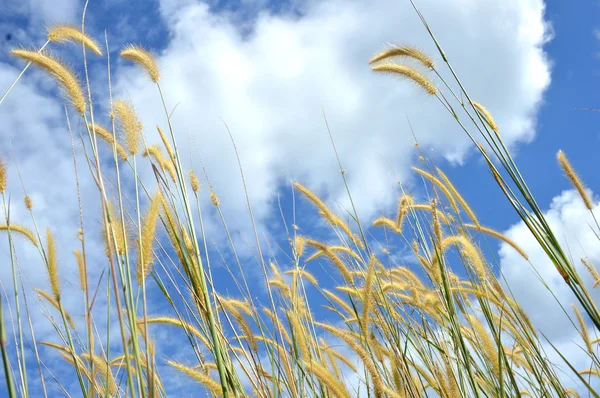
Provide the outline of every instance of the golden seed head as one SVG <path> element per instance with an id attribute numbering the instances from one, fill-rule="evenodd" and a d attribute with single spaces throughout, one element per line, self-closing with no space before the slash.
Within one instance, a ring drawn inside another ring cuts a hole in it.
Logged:
<path id="1" fill-rule="evenodd" d="M 441 243 L 442 239 L 442 230 L 438 215 L 439 214 L 437 208 L 437 203 L 436 199 L 432 199 L 431 203 L 434 232 L 436 240 L 437 243 Z"/>
<path id="2" fill-rule="evenodd" d="M 32 210 L 32 207 L 33 205 L 31 197 L 30 198 L 27 194 L 24 199 L 24 202 L 25 206 L 28 210 Z"/>
<path id="3" fill-rule="evenodd" d="M 5 163 L 1 158 L 0 160 L 0 193 L 4 193 L 6 191 L 7 183 L 7 171 Z"/>
<path id="4" fill-rule="evenodd" d="M 294 240 L 294 247 L 297 255 L 300 257 L 303 255 L 305 247 L 306 242 L 306 238 L 305 237 L 301 235 L 297 235 Z"/>
<path id="5" fill-rule="evenodd" d="M 48 227 L 47 232 L 47 269 L 49 277 L 51 287 L 53 295 L 56 301 L 60 303 L 60 292 L 58 279 L 57 262 L 57 258 L 55 245 L 55 241 L 52 232 Z"/>
<path id="6" fill-rule="evenodd" d="M 215 206 L 219 207 L 220 203 L 220 202 L 216 194 L 212 189 L 212 187 L 211 186 L 211 190 L 210 197 L 211 201 Z"/>
<path id="7" fill-rule="evenodd" d="M 586 191 L 584 186 L 581 180 L 573 168 L 563 151 L 559 150 L 557 154 L 557 158 L 560 166 L 563 170 L 567 177 L 571 182 L 578 192 L 588 210 L 593 210 L 593 204 L 591 199 Z"/>
<path id="8" fill-rule="evenodd" d="M 379 53 L 372 58 L 369 62 L 371 64 L 384 60 L 391 58 L 398 57 L 406 57 L 411 58 L 416 60 L 422 64 L 426 67 L 430 69 L 434 69 L 434 62 L 430 57 L 420 50 L 416 48 L 409 46 L 395 46 L 395 45 Z"/>
<path id="9" fill-rule="evenodd" d="M 111 150 L 114 145 L 116 148 L 117 156 L 126 161 L 128 158 L 127 152 L 125 150 L 119 143 L 115 141 L 115 138 L 113 134 L 105 128 L 97 124 L 94 125 L 88 124 L 89 131 L 94 131 L 96 135 L 111 146 Z"/>
<path id="10" fill-rule="evenodd" d="M 159 214 L 160 206 L 162 202 L 162 195 L 160 191 L 157 191 L 151 201 L 147 212 L 142 221 L 141 241 L 138 239 L 138 257 L 137 278 L 138 284 L 141 284 L 143 279 L 144 279 L 152 272 L 150 267 L 154 261 L 153 254 L 153 244 L 155 239 L 157 222 Z"/>
<path id="11" fill-rule="evenodd" d="M 169 142 L 169 141 L 161 128 L 157 125 L 157 130 L 162 140 L 169 157 L 174 164 L 175 162 L 175 154 Z"/>
<path id="12" fill-rule="evenodd" d="M 153 82 L 157 83 L 160 77 L 157 63 L 153 56 L 149 52 L 143 48 L 139 46 L 133 45 L 128 45 L 121 51 L 120 56 L 140 65 L 149 75 Z"/>
<path id="13" fill-rule="evenodd" d="M 372 70 L 377 72 L 381 72 L 394 74 L 399 75 L 406 77 L 416 83 L 431 95 L 435 95 L 437 93 L 437 89 L 433 83 L 426 77 L 421 73 L 415 69 L 411 67 L 404 65 L 393 63 L 383 63 L 372 66 Z"/>
<path id="14" fill-rule="evenodd" d="M 16 49 L 11 51 L 12 55 L 23 59 L 43 69 L 55 78 L 66 94 L 70 102 L 81 115 L 85 114 L 86 104 L 85 97 L 78 80 L 73 71 L 60 61 L 52 56 L 40 52 L 21 49 Z"/>
<path id="15" fill-rule="evenodd" d="M 130 103 L 121 99 L 114 102 L 114 112 L 120 123 L 122 129 L 124 133 L 127 144 L 128 150 L 131 155 L 135 155 L 139 150 L 139 139 L 141 135 L 143 127 L 138 115 L 136 114 L 134 106 Z"/>
<path id="16" fill-rule="evenodd" d="M 27 238 L 37 247 L 38 245 L 37 241 L 33 232 L 29 229 L 23 226 L 16 224 L 12 223 L 9 225 L 0 225 L 0 230 L 5 231 L 6 231 L 10 229 L 11 233 L 17 233 Z"/>
<path id="17" fill-rule="evenodd" d="M 193 170 L 190 170 L 189 173 L 190 178 L 190 182 L 193 192 L 198 192 L 200 185 L 199 181 L 195 174 Z"/>
<path id="18" fill-rule="evenodd" d="M 490 112 L 481 104 L 473 101 L 472 104 L 484 119 L 487 122 L 494 132 L 498 133 L 499 131 L 498 127 L 493 118 Z"/>
<path id="19" fill-rule="evenodd" d="M 87 274 L 86 270 L 85 261 L 81 251 L 75 249 L 74 252 L 77 261 L 79 273 L 79 278 L 81 290 L 85 292 L 87 289 Z"/>
<path id="20" fill-rule="evenodd" d="M 102 52 L 96 41 L 84 33 L 79 29 L 69 25 L 60 24 L 50 27 L 47 35 L 48 41 L 57 43 L 62 42 L 70 42 L 83 44 L 97 55 L 102 56 Z"/>

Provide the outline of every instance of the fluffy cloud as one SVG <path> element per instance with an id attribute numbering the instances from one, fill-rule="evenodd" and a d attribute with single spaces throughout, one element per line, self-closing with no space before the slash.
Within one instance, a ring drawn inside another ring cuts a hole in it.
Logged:
<path id="1" fill-rule="evenodd" d="M 387 42 L 415 44 L 437 58 L 441 63 L 408 1 L 348 1 L 336 0 L 295 2 L 295 12 L 276 15 L 261 11 L 250 21 L 241 21 L 234 13 L 213 14 L 206 4 L 185 0 L 162 1 L 161 14 L 172 39 L 159 56 L 166 99 L 171 108 L 179 103 L 172 118 L 185 161 L 190 153 L 197 169 L 200 155 L 235 227 L 247 225 L 247 215 L 237 163 L 221 117 L 233 131 L 257 216 L 262 220 L 268 218 L 277 188 L 294 177 L 346 207 L 345 192 L 323 118 L 325 111 L 356 202 L 362 215 L 368 216 L 393 200 L 393 181 L 384 158 L 389 160 L 403 180 L 414 157 L 408 117 L 422 146 L 437 156 L 460 162 L 468 152 L 470 143 L 436 101 L 411 84 L 389 76 L 376 76 L 370 71 L 366 61 Z M 547 38 L 543 0 L 431 1 L 418 2 L 472 96 L 491 110 L 509 144 L 528 141 L 534 136 L 536 109 L 549 82 L 549 68 L 542 46 Z M 55 98 L 54 83 L 30 71 L 0 108 L 0 145 L 6 158 L 13 146 L 27 189 L 33 199 L 39 228 L 52 227 L 58 235 L 62 287 L 76 291 L 76 267 L 70 251 L 77 247 L 78 207 L 69 138 L 60 101 Z M 157 91 L 136 68 L 120 64 L 114 90 L 133 99 L 146 125 L 150 142 L 159 140 L 151 132 L 154 124 L 166 125 Z M 75 0 L 54 2 L 32 0 L 21 4 L 0 2 L 0 7 L 11 16 L 25 16 L 36 22 L 76 21 L 79 10 Z M 26 287 L 47 287 L 46 275 L 36 251 L 17 241 L 17 254 L 25 273 Z M 97 193 L 80 153 L 80 175 L 85 206 L 92 210 L 85 218 L 90 231 L 98 230 Z M 14 168 L 10 168 L 11 219 L 32 226 L 20 200 L 20 182 Z M 95 281 L 105 266 L 100 242 L 89 248 L 94 265 L 90 279 Z M 0 87 L 7 87 L 19 71 L 3 62 L 0 66 Z M 40 340 L 53 333 L 48 322 L 34 312 L 34 324 Z M 80 314 L 81 299 L 76 293 L 65 297 L 67 309 Z M 0 269 L 0 281 L 11 281 L 10 269 Z M 8 249 L 4 242 L 0 251 L 8 262 Z"/>
<path id="2" fill-rule="evenodd" d="M 237 143 L 252 199 L 259 217 L 267 215 L 277 187 L 293 178 L 300 180 L 335 202 L 349 206 L 323 118 L 325 112 L 359 210 L 366 218 L 394 200 L 391 185 L 395 182 L 384 158 L 389 160 L 403 180 L 407 177 L 407 167 L 414 159 L 409 119 L 423 148 L 437 156 L 460 162 L 469 151 L 469 141 L 436 101 L 412 84 L 390 76 L 373 75 L 367 64 L 368 59 L 388 42 L 413 44 L 423 49 L 442 63 L 408 1 L 346 1 L 334 0 L 297 2 L 296 12 L 275 15 L 266 11 L 257 14 L 253 21 L 241 23 L 232 13 L 213 14 L 206 4 L 185 0 L 161 1 L 161 12 L 171 34 L 171 41 L 159 57 L 162 73 L 162 84 L 169 106 L 178 105 L 172 119 L 184 157 L 200 155 L 225 206 L 241 224 L 247 220 L 240 178 L 232 147 L 221 118 L 229 125 Z M 419 4 L 473 98 L 487 106 L 498 121 L 509 144 L 530 141 L 534 135 L 536 109 L 549 80 L 549 67 L 542 46 L 548 38 L 548 30 L 543 18 L 544 6 L 541 0 L 515 1 L 420 1 Z M 136 67 L 119 70 L 118 91 L 131 95 L 147 125 L 165 124 L 160 102 L 155 89 Z"/>
<path id="3" fill-rule="evenodd" d="M 577 301 L 554 266 L 523 222 L 519 222 L 504 233 L 516 242 L 528 253 L 531 263 L 527 263 L 507 245 L 503 245 L 500 250 L 500 261 L 501 273 L 515 298 L 528 315 L 536 327 L 579 369 L 589 368 L 591 360 L 582 349 L 582 340 L 573 325 L 573 321 L 579 327 L 571 305 Z M 555 197 L 545 214 L 550 225 L 568 255 L 576 266 L 595 302 L 600 299 L 600 292 L 593 288 L 594 280 L 579 259 L 585 258 L 593 265 L 600 265 L 600 246 L 596 235 L 598 231 L 594 220 L 576 191 L 568 190 Z M 565 364 L 548 344 L 546 349 L 550 359 L 559 364 Z M 595 206 L 593 211 L 596 217 L 600 216 L 600 203 Z M 591 324 L 589 333 L 594 333 Z"/>
<path id="4" fill-rule="evenodd" d="M 10 17 L 25 17 L 31 19 L 31 23 L 62 23 L 74 21 L 77 17 L 80 10 L 77 6 L 80 3 L 76 0 L 58 0 L 54 1 L 38 0 L 28 0 L 16 2 L 9 0 L 2 0 L 0 3 L 0 9 L 2 9 L 5 16 Z"/>

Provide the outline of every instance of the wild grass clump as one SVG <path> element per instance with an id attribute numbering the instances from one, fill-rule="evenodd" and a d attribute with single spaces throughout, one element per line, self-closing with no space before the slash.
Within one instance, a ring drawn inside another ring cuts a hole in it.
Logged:
<path id="1" fill-rule="evenodd" d="M 160 143 L 149 143 L 133 100 L 109 100 L 99 108 L 109 109 L 109 124 L 102 126 L 73 72 L 57 59 L 40 51 L 12 50 L 12 54 L 49 73 L 59 83 L 82 123 L 78 149 L 87 161 L 88 170 L 75 169 L 77 176 L 89 172 L 101 203 L 93 217 L 100 219 L 101 231 L 87 229 L 81 224 L 73 259 L 77 266 L 78 284 L 61 284 L 58 246 L 51 228 L 41 237 L 31 199 L 25 195 L 25 205 L 32 217 L 33 229 L 10 217 L 8 196 L 19 191 L 8 183 L 6 163 L 0 162 L 0 184 L 5 220 L 0 229 L 6 233 L 12 276 L 14 319 L 7 331 L 4 302 L 0 302 L 0 344 L 8 396 L 28 396 L 34 383 L 47 395 L 57 388 L 78 396 L 166 396 L 167 371 L 177 371 L 206 395 L 228 397 L 317 396 L 340 397 L 492 397 L 515 396 L 557 397 L 580 396 L 564 383 L 570 378 L 578 381 L 580 389 L 596 396 L 589 379 L 600 376 L 597 334 L 600 330 L 600 314 L 577 269 L 559 243 L 502 140 L 499 127 L 486 107 L 471 100 L 438 44 L 442 61 L 438 67 L 431 56 L 411 46 L 391 46 L 370 60 L 373 71 L 390 73 L 416 84 L 440 100 L 481 152 L 503 193 L 535 237 L 576 298 L 572 322 L 591 365 L 583 370 L 549 361 L 546 342 L 495 270 L 481 239 L 491 239 L 529 260 L 528 253 L 515 241 L 484 224 L 433 159 L 422 158 L 422 166 L 413 168 L 415 178 L 427 186 L 428 198 L 403 189 L 396 208 L 362 225 L 356 213 L 338 214 L 307 186 L 295 181 L 293 187 L 310 210 L 301 206 L 280 256 L 267 257 L 262 251 L 256 227 L 256 261 L 240 256 L 213 186 L 203 190 L 196 174 L 183 168 L 176 137 L 161 89 L 159 64 L 151 53 L 138 46 L 126 46 L 119 55 L 134 63 L 154 82 L 165 111 L 165 130 L 157 126 Z M 49 289 L 24 290 L 13 240 L 25 237 L 40 258 L 48 275 Z M 101 56 L 102 52 L 94 40 L 78 29 L 61 25 L 49 29 L 48 43 L 74 42 Z M 33 301 L 40 305 L 56 333 L 56 342 L 37 341 L 32 323 Z M 228 257 L 212 247 L 212 237 L 206 235 L 204 217 L 217 215 L 230 244 Z M 164 341 L 154 340 L 159 327 L 187 353 L 187 360 L 174 360 L 160 351 Z M 51 373 L 38 345 L 55 350 L 74 371 L 70 373 Z M 593 207 L 588 192 L 561 151 L 557 159 L 590 211 Z M 314 211 L 331 228 L 331 238 L 298 233 L 298 223 L 307 227 Z M 75 296 L 83 300 L 83 311 L 66 313 L 65 298 Z M 100 241 L 104 243 L 105 257 L 100 261 L 89 255 L 89 246 Z M 154 178 L 146 181 L 138 169 L 138 161 L 151 163 Z M 600 282 L 598 270 L 586 259 L 581 260 L 597 286 Z M 251 285 L 246 275 L 259 269 L 265 286 Z M 228 278 L 232 283 L 225 293 L 214 288 L 218 278 Z M 97 138 L 113 151 L 110 159 L 101 158 Z M 94 309 L 102 299 L 107 306 L 101 320 Z M 455 84 L 443 81 L 441 67 L 448 68 Z M 149 300 L 146 292 L 150 285 L 161 297 Z M 90 269 L 102 269 L 101 278 L 91 278 Z M 466 121 L 450 110 L 462 106 Z M 221 258 L 227 265 L 221 269 L 210 265 Z M 319 266 L 325 270 L 326 278 L 315 274 Z M 71 391 L 76 377 L 80 391 Z M 208 210 L 201 205 L 210 201 L 214 206 Z"/>

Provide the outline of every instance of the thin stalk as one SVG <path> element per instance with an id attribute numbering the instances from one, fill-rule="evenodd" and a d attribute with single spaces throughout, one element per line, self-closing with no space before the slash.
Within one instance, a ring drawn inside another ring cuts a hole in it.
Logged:
<path id="1" fill-rule="evenodd" d="M 24 74 L 31 64 L 31 62 L 28 62 L 17 77 L 10 86 L 0 100 L 0 104 L 1 104 L 12 90 L 17 83 Z M 50 41 L 46 41 L 44 45 L 38 50 L 38 53 L 44 50 L 46 46 L 50 43 Z"/>
<path id="2" fill-rule="evenodd" d="M 6 348 L 6 331 L 4 319 L 3 306 L 2 295 L 0 295 L 0 346 L 6 382 L 8 393 L 9 398 L 16 398 L 15 389 L 11 370 Z"/>
<path id="3" fill-rule="evenodd" d="M 214 352 L 215 359 L 220 379 L 223 396 L 225 398 L 229 398 L 229 393 L 227 385 L 227 377 L 224 364 L 225 354 L 221 347 L 221 343 L 217 334 L 215 319 L 207 287 L 203 264 L 198 243 L 188 199 L 184 180 L 183 180 L 181 163 L 172 125 L 170 119 L 163 94 L 159 83 L 156 82 L 168 123 L 169 129 L 173 143 L 177 165 L 176 169 L 186 213 L 190 230 L 195 248 L 198 264 L 200 269 L 197 271 L 201 285 L 201 291 L 196 293 L 202 295 L 206 304 L 206 309 Z"/>
<path id="4" fill-rule="evenodd" d="M 19 369 L 22 392 L 26 398 L 28 395 L 27 369 L 25 359 L 24 342 L 20 309 L 19 290 L 17 280 L 17 267 L 15 259 L 15 254 L 13 248 L 12 235 L 10 231 L 10 214 L 8 209 L 4 192 L 2 192 L 2 197 L 6 223 L 8 226 L 9 253 L 11 261 L 15 306 L 16 312 L 19 343 L 19 347 L 17 347 L 17 356 L 19 365 Z"/>

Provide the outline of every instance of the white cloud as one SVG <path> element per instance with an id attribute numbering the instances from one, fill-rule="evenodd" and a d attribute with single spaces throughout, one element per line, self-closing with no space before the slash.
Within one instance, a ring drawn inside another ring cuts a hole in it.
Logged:
<path id="1" fill-rule="evenodd" d="M 366 61 L 387 42 L 415 44 L 435 56 L 433 47 L 407 1 L 307 1 L 300 4 L 301 16 L 260 14 L 242 29 L 233 15 L 213 15 L 205 4 L 184 0 L 162 2 L 162 12 L 174 38 L 160 56 L 166 100 L 171 107 L 181 101 L 173 117 L 179 145 L 186 161 L 189 153 L 201 156 L 232 223 L 240 229 L 248 220 L 237 164 L 220 116 L 227 122 L 235 137 L 258 219 L 267 219 L 277 186 L 294 178 L 347 206 L 345 192 L 321 114 L 324 108 L 357 205 L 365 218 L 393 200 L 393 179 L 381 155 L 390 160 L 403 179 L 413 158 L 411 134 L 405 117 L 409 116 L 422 147 L 459 162 L 468 151 L 469 142 L 434 100 L 409 83 L 370 72 Z M 436 1 L 421 1 L 423 10 L 472 96 L 492 111 L 508 143 L 528 141 L 534 136 L 535 111 L 549 82 L 548 64 L 541 47 L 546 38 L 542 0 Z M 0 147 L 7 158 L 12 142 L 28 192 L 33 198 L 38 224 L 42 231 L 49 225 L 56 231 L 59 245 L 61 282 L 66 289 L 77 283 L 76 266 L 70 251 L 77 247 L 78 207 L 71 160 L 70 143 L 60 102 L 51 98 L 55 84 L 30 71 L 0 108 Z M 166 127 L 157 92 L 135 68 L 122 68 L 115 89 L 131 95 L 142 116 L 151 140 L 154 123 Z M 64 0 L 60 3 L 31 0 L 17 10 L 43 22 L 73 21 L 80 11 L 75 0 Z M 47 287 L 46 273 L 37 253 L 25 244 L 17 241 L 17 253 L 27 278 L 26 286 Z M 99 228 L 98 194 L 80 153 L 79 163 L 84 205 L 93 210 L 85 214 L 90 232 Z M 32 226 L 22 204 L 16 170 L 11 167 L 9 184 L 12 198 L 11 220 Z M 100 242 L 91 246 L 91 280 L 95 280 L 106 266 Z M 0 87 L 8 87 L 19 70 L 0 63 Z M 54 334 L 48 322 L 34 314 L 34 323 L 40 340 Z M 81 300 L 77 294 L 65 296 L 67 307 L 80 314 Z M 0 269 L 0 281 L 11 281 L 9 268 Z M 0 252 L 8 262 L 7 248 L 4 242 Z M 98 311 L 103 309 L 99 294 Z"/>
<path id="2" fill-rule="evenodd" d="M 33 23 L 60 23 L 73 22 L 81 11 L 78 6 L 80 2 L 76 0 L 27 0 L 23 1 L 1 0 L 0 7 L 7 16 L 12 16 L 17 15 L 26 17 L 31 19 Z"/>
<path id="3" fill-rule="evenodd" d="M 506 235 L 515 241 L 529 254 L 531 265 L 504 243 L 500 250 L 500 262 L 501 272 L 514 297 L 530 318 L 533 324 L 580 370 L 590 367 L 590 359 L 582 349 L 583 341 L 575 329 L 572 322 L 579 327 L 571 305 L 578 302 L 554 266 L 522 221 L 505 231 Z M 590 263 L 596 266 L 600 265 L 600 249 L 595 222 L 576 191 L 568 190 L 555 197 L 545 215 L 554 233 L 577 269 L 595 302 L 600 299 L 600 292 L 593 288 L 593 278 L 581 262 L 580 258 L 587 258 Z M 571 374 L 566 366 L 550 345 L 545 344 L 546 351 L 550 359 L 565 369 L 566 373 Z M 594 214 L 600 217 L 600 202 L 594 208 Z M 541 282 L 532 270 L 533 266 L 548 288 Z M 589 328 L 593 340 L 595 334 L 594 329 L 590 323 Z M 572 320 L 561 310 L 561 304 Z M 588 316 L 583 313 L 585 320 Z"/>
<path id="4" fill-rule="evenodd" d="M 162 13 L 172 35 L 172 41 L 159 57 L 162 73 L 162 84 L 169 106 L 179 104 L 172 120 L 183 152 L 201 156 L 226 209 L 233 214 L 238 226 L 247 222 L 239 174 L 229 139 L 220 118 L 226 121 L 235 136 L 253 202 L 259 218 L 266 217 L 277 186 L 292 178 L 300 180 L 330 199 L 348 205 L 346 195 L 323 119 L 322 109 L 326 114 L 357 205 L 363 217 L 373 215 L 382 204 L 391 204 L 393 178 L 383 157 L 391 161 L 402 179 L 407 177 L 407 166 L 413 161 L 412 140 L 407 118 L 411 121 L 421 145 L 435 154 L 456 161 L 462 160 L 470 147 L 468 139 L 434 99 L 409 83 L 393 77 L 372 74 L 367 60 L 387 42 L 415 44 L 441 61 L 408 1 L 308 1 L 300 3 L 299 16 L 258 13 L 249 29 L 248 24 L 239 25 L 232 14 L 213 14 L 205 4 L 183 0 L 161 2 Z M 419 4 L 473 98 L 487 106 L 498 120 L 508 144 L 529 141 L 534 135 L 536 109 L 549 82 L 549 66 L 542 48 L 549 32 L 543 18 L 544 6 L 541 0 L 517 1 L 423 1 Z M 136 67 L 119 70 L 118 90 L 131 95 L 148 127 L 166 123 L 156 91 Z"/>

